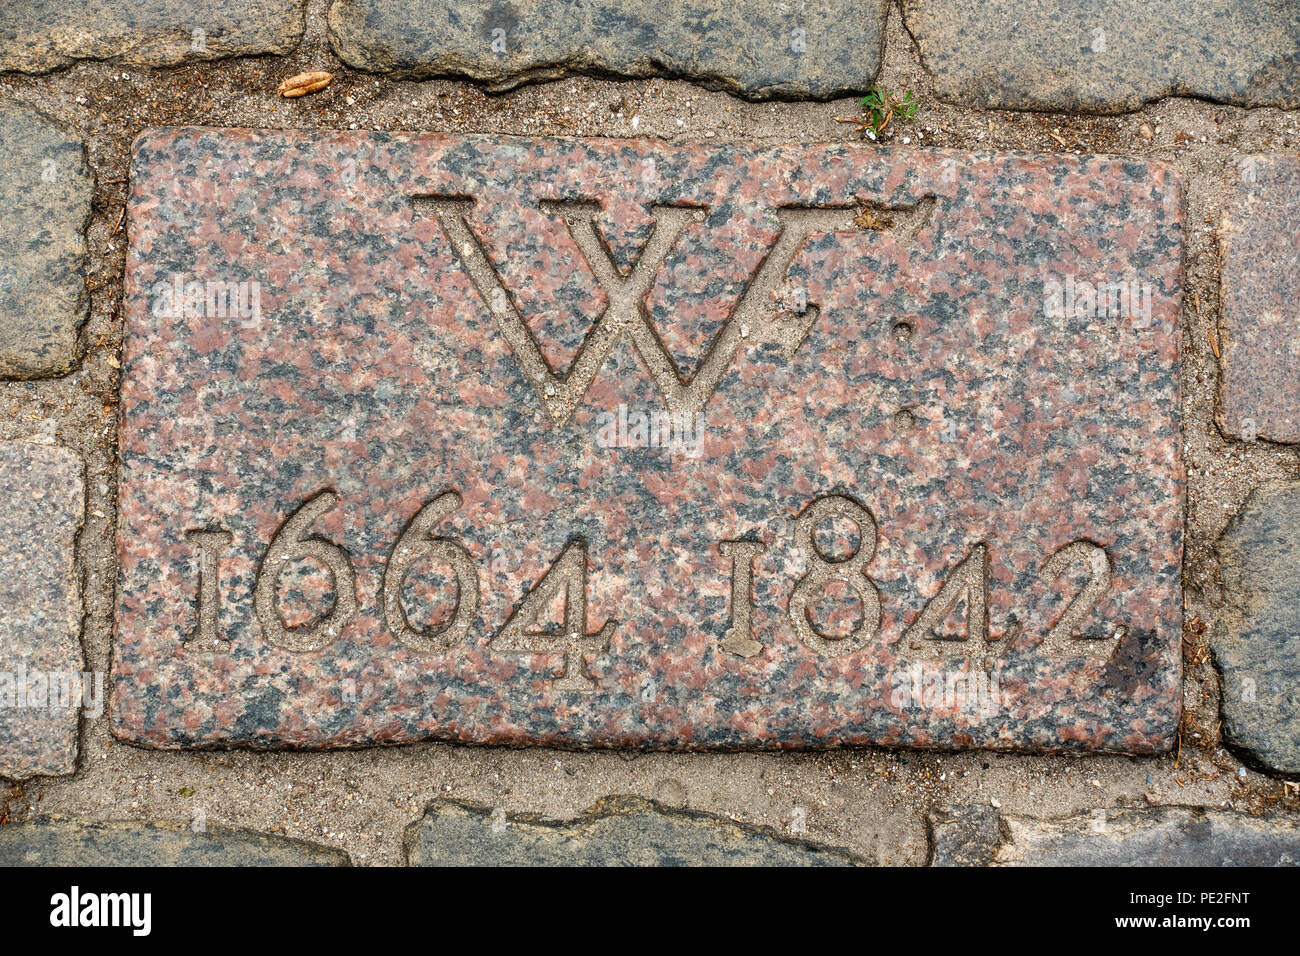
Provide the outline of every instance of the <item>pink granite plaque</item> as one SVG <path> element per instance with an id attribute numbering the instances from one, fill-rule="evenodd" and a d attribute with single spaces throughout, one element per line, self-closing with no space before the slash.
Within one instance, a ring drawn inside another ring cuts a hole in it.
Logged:
<path id="1" fill-rule="evenodd" d="M 152 747 L 338 747 L 437 739 L 480 743 L 690 749 L 801 748 L 859 745 L 1153 752 L 1169 746 L 1179 722 L 1182 518 L 1177 372 L 1181 262 L 1180 187 L 1166 166 L 1125 158 L 892 150 L 846 145 L 754 149 L 635 141 L 190 129 L 149 132 L 137 142 L 131 191 L 113 719 L 119 738 Z"/>

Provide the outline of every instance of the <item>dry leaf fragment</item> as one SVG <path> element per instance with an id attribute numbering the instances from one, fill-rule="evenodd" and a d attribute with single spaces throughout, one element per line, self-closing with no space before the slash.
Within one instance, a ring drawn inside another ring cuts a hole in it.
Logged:
<path id="1" fill-rule="evenodd" d="M 332 74 L 324 71 L 314 71 L 295 75 L 282 81 L 278 89 L 279 94 L 286 98 L 295 98 L 324 89 L 332 80 Z"/>
<path id="2" fill-rule="evenodd" d="M 894 221 L 889 217 L 880 214 L 869 208 L 863 208 L 859 215 L 853 219 L 853 224 L 861 229 L 887 230 L 893 227 Z"/>

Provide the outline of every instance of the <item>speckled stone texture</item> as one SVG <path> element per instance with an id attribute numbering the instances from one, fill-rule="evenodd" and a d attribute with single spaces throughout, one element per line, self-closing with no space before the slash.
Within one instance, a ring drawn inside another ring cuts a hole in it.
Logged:
<path id="1" fill-rule="evenodd" d="M 1222 313 L 1220 343 L 1221 364 L 1219 425 L 1229 435 L 1251 441 L 1261 438 L 1277 442 L 1300 443 L 1300 309 L 1300 258 L 1295 239 L 1300 230 L 1300 154 L 1246 156 L 1237 160 L 1236 192 L 1220 225 L 1221 289 Z"/>
<path id="2" fill-rule="evenodd" d="M 578 72 L 634 77 L 655 76 L 681 77 L 750 97 L 831 97 L 869 89 L 879 68 L 887 3 L 882 0 L 803 0 L 782 5 L 755 0 L 661 0 L 655 3 L 621 0 L 574 3 L 569 0 L 521 0 L 485 3 L 474 0 L 334 0 L 329 13 L 331 40 L 338 57 L 355 68 L 412 77 L 452 75 L 481 80 L 498 90 Z"/>
<path id="3" fill-rule="evenodd" d="M 1293 108 L 1300 103 L 1300 5 L 1291 0 L 903 0 L 905 24 L 917 43 L 924 67 L 935 76 L 935 91 L 943 100 L 970 107 L 1120 113 L 1165 96 L 1189 96 L 1237 105 Z"/>
<path id="4" fill-rule="evenodd" d="M 344 852 L 307 842 L 248 830 L 209 825 L 199 829 L 187 822 L 167 823 L 126 821 L 86 822 L 50 816 L 30 822 L 0 826 L 0 866 L 83 867 L 167 867 L 348 866 L 350 861 Z"/>
<path id="5" fill-rule="evenodd" d="M 1245 813 L 1178 807 L 1127 809 L 1103 809 L 1058 820 L 1042 820 L 998 813 L 985 807 L 961 807 L 931 815 L 932 866 L 1173 867 L 1271 867 L 1300 865 L 1300 826 L 1292 819 L 1255 817 Z"/>
<path id="6" fill-rule="evenodd" d="M 21 442 L 0 442 L 0 777 L 15 779 L 74 772 L 77 754 L 79 710 L 86 698 L 82 691 L 83 657 L 80 642 L 82 607 L 79 576 L 75 569 L 75 540 L 84 515 L 83 466 L 79 456 L 65 448 Z M 97 691 L 100 707 L 106 689 L 100 684 Z"/>
<path id="7" fill-rule="evenodd" d="M 1179 719 L 1182 501 L 1176 372 L 1181 271 L 1180 187 L 1166 167 L 1123 158 L 895 151 L 852 145 L 751 149 L 623 141 L 193 129 L 149 132 L 136 143 L 129 222 L 113 728 L 122 739 L 150 746 L 331 747 L 424 740 L 692 749 L 879 745 L 1150 752 L 1168 747 Z M 1129 281 L 1150 285 L 1135 314 L 1109 317 L 1085 307 L 1084 282 Z M 683 441 L 655 444 L 637 415 L 701 407 Z M 235 284 L 208 302 L 205 282 Z"/>
<path id="8" fill-rule="evenodd" d="M 1300 775 L 1300 482 L 1271 482 L 1255 490 L 1217 544 L 1227 602 L 1212 635 L 1215 660 L 1222 675 L 1223 727 L 1227 741 L 1267 768 Z"/>
<path id="9" fill-rule="evenodd" d="M 989 864 L 1003 838 L 1000 813 L 990 805 L 973 805 L 942 809 L 931 813 L 927 819 L 931 852 L 927 861 L 928 865 L 939 867 L 984 866 Z"/>
<path id="10" fill-rule="evenodd" d="M 305 0 L 15 0 L 0 5 L 0 70 L 43 74 L 82 59 L 112 59 L 133 65 L 162 66 L 242 55 L 291 53 L 302 37 Z"/>
<path id="11" fill-rule="evenodd" d="M 40 378 L 67 372 L 77 359 L 77 335 L 87 313 L 89 298 L 84 285 L 85 227 L 90 217 L 93 183 L 80 139 L 32 110 L 12 104 L 0 104 L 0 377 Z"/>
<path id="12" fill-rule="evenodd" d="M 776 831 L 745 826 L 712 814 L 666 808 L 636 797 L 605 797 L 581 817 L 571 821 L 546 821 L 531 815 L 512 815 L 450 801 L 438 801 L 406 833 L 407 861 L 413 866 L 859 866 L 865 862 L 846 851 L 781 837 Z"/>

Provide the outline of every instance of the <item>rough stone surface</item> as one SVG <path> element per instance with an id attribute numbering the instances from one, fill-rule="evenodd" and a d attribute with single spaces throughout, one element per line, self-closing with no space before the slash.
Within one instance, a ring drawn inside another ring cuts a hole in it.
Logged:
<path id="1" fill-rule="evenodd" d="M 132 65 L 159 66 L 243 55 L 290 53 L 302 37 L 305 0 L 71 0 L 21 0 L 0 5 L 0 70 L 42 74 L 82 59 L 115 59 Z"/>
<path id="2" fill-rule="evenodd" d="M 999 816 L 1000 838 L 991 842 L 989 819 L 1000 815 L 984 807 L 964 807 L 931 815 L 932 865 L 1055 866 L 1139 867 L 1156 866 L 1295 866 L 1300 864 L 1300 823 L 1288 818 L 1259 818 L 1245 813 L 1178 807 L 1131 809 L 1101 809 L 1052 822 L 1006 814 Z"/>
<path id="3" fill-rule="evenodd" d="M 48 816 L 28 823 L 0 826 L 0 866 L 58 866 L 123 867 L 221 866 L 228 867 L 273 866 L 347 866 L 350 860 L 344 852 L 308 842 L 246 830 L 209 825 L 199 830 L 191 823 L 163 823 L 130 821 L 84 822 Z"/>
<path id="4" fill-rule="evenodd" d="M 1192 96 L 1235 105 L 1293 107 L 1300 103 L 1300 5 L 1290 0 L 949 0 L 903 0 L 905 23 L 917 42 L 924 67 L 934 75 L 936 93 L 945 100 L 970 107 L 1101 112 L 1128 111 L 1165 96 Z"/>
<path id="5" fill-rule="evenodd" d="M 1300 442 L 1300 307 L 1300 256 L 1295 239 L 1300 230 L 1300 155 L 1250 155 L 1237 160 L 1236 193 L 1220 226 L 1221 294 L 1220 356 L 1221 360 L 1219 423 L 1226 433 L 1252 442 L 1258 438 L 1287 443 Z"/>
<path id="6" fill-rule="evenodd" d="M 0 104 L 0 376 L 25 378 L 55 375 L 69 371 L 76 358 L 78 331 L 86 316 L 89 299 L 84 285 L 85 227 L 91 213 L 92 181 L 80 139 L 36 113 L 20 106 Z"/>
<path id="7" fill-rule="evenodd" d="M 440 866 L 858 866 L 865 862 L 846 851 L 784 838 L 770 829 L 744 826 L 712 814 L 667 808 L 639 798 L 613 797 L 604 799 L 578 820 L 549 822 L 530 815 L 512 815 L 451 801 L 438 801 L 406 832 L 407 861 L 413 865 Z"/>
<path id="8" fill-rule="evenodd" d="M 569 0 L 521 0 L 509 4 L 452 0 L 334 0 L 329 17 L 332 44 L 339 57 L 353 67 L 415 77 L 457 75 L 485 81 L 502 91 L 528 81 L 554 78 L 575 71 L 633 77 L 654 76 L 682 77 L 751 97 L 831 97 L 869 89 L 880 65 L 886 4 L 883 0 L 803 0 L 785 5 L 748 0 L 661 0 L 655 3 L 621 0 L 574 3 Z"/>
<path id="9" fill-rule="evenodd" d="M 945 867 L 988 865 L 1003 837 L 1000 814 L 995 808 L 984 806 L 966 806 L 936 811 L 928 817 L 931 848 L 929 865 Z"/>
<path id="10" fill-rule="evenodd" d="M 1269 768 L 1300 775 L 1300 482 L 1272 482 L 1256 490 L 1217 544 L 1227 603 L 1216 624 L 1212 640 L 1216 662 L 1222 675 L 1222 713 L 1226 739 Z"/>
<path id="11" fill-rule="evenodd" d="M 114 726 L 119 737 L 150 746 L 337 746 L 427 740 L 666 748 L 821 747 L 848 744 L 1156 752 L 1170 745 L 1179 717 L 1182 491 L 1175 373 L 1181 274 L 1179 188 L 1164 166 L 1125 159 L 889 151 L 866 147 L 705 148 L 612 140 L 564 141 L 425 135 L 179 130 L 143 136 L 134 160 L 124 362 Z M 1081 284 L 1133 276 L 1150 285 L 1140 314 L 1105 317 L 1084 310 Z M 679 443 L 648 444 L 633 415 L 681 414 Z M 241 300 L 205 302 L 205 282 L 249 283 Z M 1077 301 L 1061 315 L 1059 276 Z M 857 519 L 817 522 L 836 506 Z"/>
<path id="12" fill-rule="evenodd" d="M 69 449 L 21 442 L 0 442 L 0 776 L 16 779 L 74 772 L 77 754 L 78 712 L 86 697 L 82 692 L 83 657 L 80 642 L 82 608 L 79 577 L 75 570 L 74 543 L 83 518 L 83 466 L 79 457 Z M 101 682 L 96 689 L 101 706 L 105 689 Z"/>

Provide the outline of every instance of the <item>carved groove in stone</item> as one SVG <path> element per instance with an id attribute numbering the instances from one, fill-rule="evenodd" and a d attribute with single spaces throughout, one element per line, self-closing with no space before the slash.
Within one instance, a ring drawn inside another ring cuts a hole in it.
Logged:
<path id="1" fill-rule="evenodd" d="M 923 656 L 927 653 L 966 655 L 982 653 L 989 638 L 989 554 L 986 544 L 977 543 L 960 563 L 948 573 L 939 591 L 930 599 L 905 632 L 899 646 L 899 656 Z M 963 598 L 966 603 L 966 638 L 943 638 L 936 632 Z"/>
<path id="2" fill-rule="evenodd" d="M 254 593 L 254 607 L 265 638 L 273 646 L 296 652 L 318 651 L 334 642 L 358 612 L 355 578 L 347 553 L 336 544 L 306 533 L 315 522 L 338 504 L 338 494 L 326 489 L 305 502 L 284 524 L 271 541 L 258 572 Z M 289 561 L 309 557 L 321 563 L 331 575 L 334 595 L 332 606 L 312 624 L 286 627 L 277 603 L 278 579 Z"/>
<path id="3" fill-rule="evenodd" d="M 805 645 L 823 656 L 840 657 L 860 650 L 879 633 L 881 606 L 879 593 L 873 581 L 867 576 L 866 567 L 874 556 L 878 541 L 877 524 L 867 507 L 844 495 L 829 495 L 817 499 L 805 508 L 796 521 L 795 530 L 796 543 L 804 553 L 809 571 L 796 583 L 788 603 L 788 612 L 796 634 Z M 842 637 L 821 633 L 812 620 L 810 606 L 832 580 L 847 583 L 862 604 L 862 618 L 852 632 Z M 814 539 L 815 529 L 822 521 L 838 517 L 852 522 L 858 529 L 859 545 L 850 555 L 840 559 L 830 558 L 821 551 Z"/>
<path id="4" fill-rule="evenodd" d="M 718 545 L 722 554 L 731 558 L 732 565 L 730 599 L 732 624 L 720 646 L 723 651 L 744 658 L 750 658 L 762 652 L 764 645 L 753 637 L 753 564 L 757 557 L 767 551 L 767 545 L 760 541 L 748 540 L 725 540 Z"/>
<path id="5" fill-rule="evenodd" d="M 550 685 L 557 690 L 591 693 L 597 689 L 597 684 L 584 663 L 585 654 L 599 655 L 608 652 L 618 622 L 608 620 L 594 633 L 587 633 L 586 590 L 587 545 L 583 538 L 574 538 L 569 542 L 550 568 L 529 592 L 488 646 L 494 651 L 521 654 L 563 656 L 563 671 Z M 539 631 L 538 619 L 562 590 L 564 594 L 564 621 L 560 631 Z"/>
<path id="6" fill-rule="evenodd" d="M 1094 610 L 1110 588 L 1113 573 L 1110 559 L 1105 549 L 1089 541 L 1077 540 L 1056 551 L 1042 567 L 1044 580 L 1052 581 L 1069 572 L 1086 571 L 1088 579 L 1050 628 L 1043 642 L 1043 648 L 1049 653 L 1061 656 L 1077 655 L 1082 650 L 1104 649 L 1098 656 L 1112 656 L 1128 631 L 1125 626 L 1105 627 L 1106 632 L 1098 637 L 1082 633 Z"/>
<path id="7" fill-rule="evenodd" d="M 786 207 L 775 210 L 782 228 L 710 345 L 694 376 L 686 380 L 650 320 L 646 300 L 660 269 L 690 223 L 705 212 L 701 207 L 656 205 L 649 207 L 655 225 L 637 262 L 625 274 L 616 263 L 598 228 L 599 202 L 577 200 L 541 201 L 541 210 L 562 220 L 608 301 L 605 308 L 593 324 L 568 369 L 560 375 L 552 369 L 483 246 L 469 226 L 474 200 L 460 197 L 425 195 L 413 197 L 416 209 L 431 209 L 485 306 L 489 309 L 546 411 L 557 425 L 569 420 L 611 352 L 625 337 L 632 342 L 670 413 L 693 416 L 702 413 L 743 342 L 742 327 L 758 333 L 752 341 L 759 342 L 781 331 L 771 318 L 782 282 L 801 247 L 813 233 L 856 231 L 854 207 Z M 793 357 L 821 312 L 811 303 L 797 317 L 796 334 L 784 353 Z M 934 207 L 932 196 L 916 204 L 888 209 L 917 215 L 905 225 L 918 231 Z M 906 230 L 899 230 L 902 244 L 910 242 Z"/>
<path id="8" fill-rule="evenodd" d="M 382 588 L 385 622 L 389 630 L 404 644 L 418 651 L 433 653 L 447 650 L 463 642 L 476 618 L 479 600 L 479 582 L 472 556 L 459 543 L 433 535 L 436 525 L 461 507 L 463 498 L 457 493 L 449 490 L 424 506 L 412 519 L 394 546 L 385 567 Z M 457 580 L 457 604 L 452 618 L 438 629 L 428 629 L 411 624 L 402 597 L 403 582 L 417 560 L 450 566 Z"/>
<path id="9" fill-rule="evenodd" d="M 231 532 L 221 529 L 198 529 L 185 532 L 185 538 L 196 545 L 199 559 L 196 612 L 197 624 L 185 642 L 186 649 L 203 653 L 210 653 L 228 647 L 228 642 L 220 637 L 219 619 L 220 605 L 219 556 L 231 543 L 233 539 Z"/>

